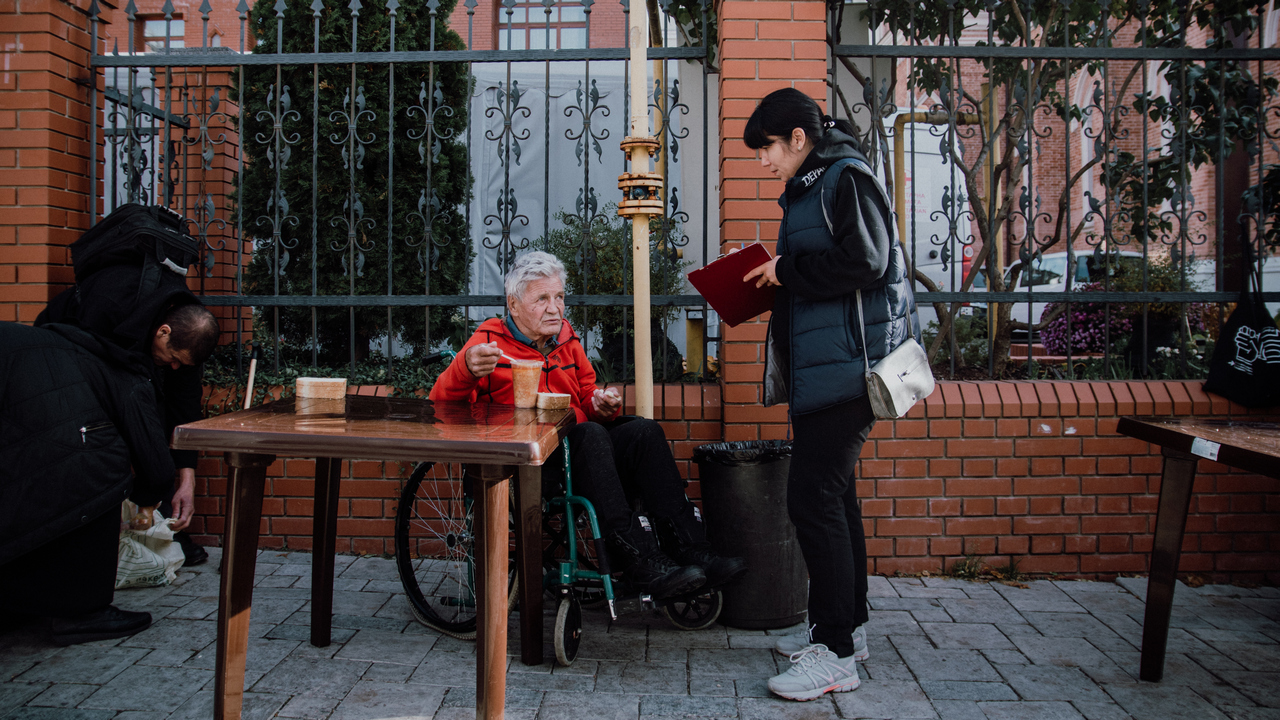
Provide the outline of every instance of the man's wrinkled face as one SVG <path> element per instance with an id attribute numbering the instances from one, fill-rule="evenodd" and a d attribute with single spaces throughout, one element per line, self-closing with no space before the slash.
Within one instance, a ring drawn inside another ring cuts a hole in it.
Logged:
<path id="1" fill-rule="evenodd" d="M 171 328 L 166 324 L 158 327 L 153 338 L 151 353 L 154 363 L 158 366 L 168 366 L 175 370 L 182 366 L 189 366 L 194 365 L 189 351 L 174 349 L 171 345 Z"/>
<path id="2" fill-rule="evenodd" d="M 508 304 L 510 313 L 517 327 L 537 345 L 541 346 L 547 339 L 554 338 L 560 331 L 564 317 L 564 285 L 558 277 L 545 277 L 532 280 L 525 287 L 522 297 L 508 296 Z"/>

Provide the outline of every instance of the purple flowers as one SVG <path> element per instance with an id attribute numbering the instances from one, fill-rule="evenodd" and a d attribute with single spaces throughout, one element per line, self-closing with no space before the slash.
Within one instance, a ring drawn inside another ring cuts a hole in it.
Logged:
<path id="1" fill-rule="evenodd" d="M 1075 354 L 1091 352 L 1105 352 L 1109 340 L 1113 350 L 1117 340 L 1130 337 L 1135 326 L 1125 305 L 1082 302 L 1069 304 L 1066 310 L 1040 332 L 1041 343 L 1050 354 L 1060 355 Z M 1094 282 L 1077 286 L 1075 290 L 1082 294 L 1103 290 L 1101 283 Z M 1059 307 L 1062 303 L 1053 303 L 1046 307 L 1045 314 L 1049 314 Z"/>
<path id="2" fill-rule="evenodd" d="M 1135 340 L 1135 334 L 1143 331 L 1142 304 L 1075 302 L 1040 332 L 1039 337 L 1047 352 L 1056 355 L 1074 354 L 1105 352 L 1109 348 L 1111 352 L 1121 352 Z M 1188 330 L 1193 337 L 1204 334 L 1206 305 L 1202 303 L 1190 303 L 1185 306 L 1165 303 L 1150 305 L 1148 311 L 1148 338 L 1150 342 L 1168 343 L 1169 338 L 1161 336 L 1159 328 L 1163 328 L 1165 336 L 1173 329 L 1173 340 L 1177 338 L 1177 323 L 1181 322 L 1179 311 L 1185 312 Z M 1076 291 L 1083 294 L 1105 290 L 1100 282 L 1092 282 L 1077 286 Z M 1054 303 L 1045 307 L 1046 315 L 1058 308 L 1062 303 Z M 1068 320 L 1070 325 L 1070 335 L 1068 338 Z"/>

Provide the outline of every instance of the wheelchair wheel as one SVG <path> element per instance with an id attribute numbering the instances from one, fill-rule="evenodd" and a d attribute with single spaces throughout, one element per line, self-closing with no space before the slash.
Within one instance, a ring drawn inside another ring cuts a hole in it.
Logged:
<path id="1" fill-rule="evenodd" d="M 476 636 L 475 555 L 476 538 L 473 529 L 474 513 L 472 495 L 472 480 L 452 466 L 441 463 L 420 463 L 402 490 L 396 516 L 394 538 L 398 571 L 414 616 L 425 625 L 452 637 L 467 640 Z M 508 609 L 514 604 L 517 592 L 516 564 L 512 556 L 508 577 Z M 511 516 L 514 524 L 514 507 Z"/>
<path id="2" fill-rule="evenodd" d="M 720 590 L 716 589 L 695 596 L 679 598 L 667 601 L 662 607 L 664 613 L 673 625 L 682 630 L 701 630 L 711 625 L 718 617 L 722 609 L 723 597 Z"/>
<path id="3" fill-rule="evenodd" d="M 562 666 L 570 666 L 576 658 L 581 638 L 582 628 L 581 608 L 576 593 L 571 592 L 562 596 L 558 606 L 554 631 L 554 644 L 557 661 Z"/>

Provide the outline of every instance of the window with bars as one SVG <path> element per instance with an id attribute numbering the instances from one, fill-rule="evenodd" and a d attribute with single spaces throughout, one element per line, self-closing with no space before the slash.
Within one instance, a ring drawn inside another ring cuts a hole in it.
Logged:
<path id="1" fill-rule="evenodd" d="M 586 13 L 583 7 L 578 4 L 552 6 L 549 16 L 545 6 L 537 2 L 522 2 L 509 9 L 500 6 L 497 19 L 497 49 L 503 50 L 548 49 L 581 49 L 587 47 Z"/>
<path id="2" fill-rule="evenodd" d="M 166 39 L 170 49 L 177 49 L 184 48 L 185 25 L 181 17 L 175 17 L 167 22 L 163 17 L 140 17 L 138 23 L 139 52 L 162 52 L 166 47 Z"/>

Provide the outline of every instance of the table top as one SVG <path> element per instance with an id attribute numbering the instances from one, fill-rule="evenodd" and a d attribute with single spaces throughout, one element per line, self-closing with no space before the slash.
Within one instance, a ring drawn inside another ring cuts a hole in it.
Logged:
<path id="1" fill-rule="evenodd" d="M 1144 418 L 1122 417 L 1117 428 L 1120 433 L 1174 450 L 1188 453 L 1269 477 L 1280 478 L 1280 422 L 1267 419 L 1235 420 L 1207 418 Z"/>
<path id="2" fill-rule="evenodd" d="M 574 423 L 573 409 L 553 410 L 522 409 L 493 403 L 433 402 L 427 399 L 347 396 L 339 412 L 299 412 L 295 398 L 277 401 L 179 426 L 174 431 L 172 448 L 188 450 L 227 451 L 301 457 L 325 457 L 349 459 L 410 460 L 521 465 L 541 465 L 557 447 L 562 432 Z M 320 405 L 317 410 L 336 409 Z"/>

